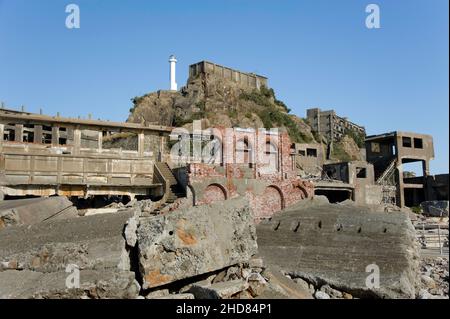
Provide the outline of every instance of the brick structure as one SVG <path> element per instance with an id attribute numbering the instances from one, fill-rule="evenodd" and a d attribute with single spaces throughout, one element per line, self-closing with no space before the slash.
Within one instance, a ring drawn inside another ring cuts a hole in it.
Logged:
<path id="1" fill-rule="evenodd" d="M 275 213 L 305 198 L 312 197 L 314 193 L 312 184 L 297 177 L 294 160 L 294 146 L 291 142 L 287 133 L 275 133 L 263 130 L 243 129 L 234 129 L 232 134 L 225 134 L 225 129 L 218 129 L 223 135 L 223 140 L 220 151 L 217 155 L 218 159 L 211 164 L 201 163 L 192 163 L 187 165 L 187 182 L 188 192 L 192 197 L 194 205 L 208 204 L 213 202 L 245 195 L 248 198 L 253 211 L 255 220 L 259 220 L 270 217 Z"/>

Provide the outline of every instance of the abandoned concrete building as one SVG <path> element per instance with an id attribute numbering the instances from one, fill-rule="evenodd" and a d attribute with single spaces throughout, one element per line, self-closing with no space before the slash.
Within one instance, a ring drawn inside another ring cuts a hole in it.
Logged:
<path id="1" fill-rule="evenodd" d="M 322 168 L 325 161 L 325 154 L 323 145 L 318 143 L 295 143 L 295 163 L 298 170 L 299 170 L 300 176 L 306 177 L 307 176 L 315 176 L 320 177 L 322 173 Z"/>
<path id="2" fill-rule="evenodd" d="M 267 78 L 263 76 L 252 73 L 247 73 L 216 64 L 211 62 L 205 61 L 200 62 L 196 63 L 189 66 L 189 77 L 192 78 L 202 74 L 207 76 L 211 75 L 235 82 L 244 87 L 259 89 L 262 85 L 267 87 Z"/>
<path id="3" fill-rule="evenodd" d="M 59 195 L 84 198 L 97 195 L 146 196 L 157 198 L 162 196 L 164 201 L 172 202 L 187 191 L 195 205 L 246 195 L 257 213 L 255 219 L 266 218 L 299 200 L 313 196 L 312 184 L 298 178 L 294 163 L 294 147 L 286 133 L 273 133 L 237 128 L 230 140 L 221 141 L 222 149 L 216 154 L 222 154 L 219 160 L 195 163 L 188 163 L 183 166 L 173 163 L 167 148 L 167 143 L 171 128 L 160 126 L 142 126 L 137 124 L 63 118 L 33 114 L 13 113 L 3 110 L 0 114 L 0 132 L 3 138 L 0 142 L 1 168 L 0 190 L 3 196 L 44 196 Z M 267 156 L 267 163 L 263 164 L 256 159 L 260 142 L 266 148 L 263 153 Z M 114 139 L 123 141 L 115 144 Z"/>
<path id="4" fill-rule="evenodd" d="M 311 127 L 313 131 L 322 136 L 326 137 L 329 142 L 334 141 L 338 141 L 346 134 L 347 130 L 351 130 L 365 136 L 365 128 L 350 121 L 346 118 L 338 116 L 334 110 L 323 111 L 319 108 L 312 108 L 307 110 L 307 120 Z"/>
<path id="5" fill-rule="evenodd" d="M 164 159 L 166 140 L 171 128 L 159 126 L 145 126 L 129 123 L 119 123 L 104 121 L 74 119 L 19 112 L 11 112 L 2 108 L 0 112 L 0 146 L 1 162 L 0 192 L 2 196 L 45 196 L 58 195 L 83 197 L 99 195 L 109 195 L 144 196 L 162 194 L 161 183 L 154 179 L 153 163 Z M 126 138 L 129 142 L 115 147 L 114 139 L 117 137 Z"/>
<path id="6" fill-rule="evenodd" d="M 401 207 L 406 206 L 410 207 L 414 206 L 418 206 L 421 202 L 429 200 L 448 200 L 448 174 L 440 175 L 435 177 L 431 176 L 429 168 L 430 160 L 434 159 L 434 153 L 433 140 L 430 135 L 406 132 L 400 132 L 396 131 L 378 135 L 368 136 L 366 139 L 366 152 L 367 161 L 373 164 L 375 172 L 375 179 L 377 184 L 396 187 L 395 198 L 397 205 Z M 408 163 L 419 162 L 422 164 L 422 176 L 418 177 L 405 177 L 404 172 L 403 165 Z"/>

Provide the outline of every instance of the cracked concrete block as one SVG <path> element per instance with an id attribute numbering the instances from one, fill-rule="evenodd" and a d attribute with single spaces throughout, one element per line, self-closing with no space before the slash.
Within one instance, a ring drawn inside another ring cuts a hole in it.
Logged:
<path id="1" fill-rule="evenodd" d="M 139 293 L 140 287 L 135 278 L 135 274 L 130 268 L 130 260 L 126 247 L 124 232 L 125 223 L 132 215 L 131 211 L 115 214 L 99 215 L 62 220 L 54 220 L 29 226 L 21 226 L 9 227 L 0 232 L 0 297 L 7 298 L 133 298 Z M 70 272 L 66 272 L 68 265 L 76 265 L 80 275 L 80 289 L 68 289 L 65 284 Z"/>
<path id="2" fill-rule="evenodd" d="M 247 202 L 243 197 L 218 203 L 181 209 L 164 215 L 146 218 L 141 218 L 137 233 L 138 239 L 139 260 L 144 289 L 155 287 L 173 282 L 182 279 L 222 269 L 229 266 L 248 261 L 257 251 L 256 234 L 251 212 Z"/>
<path id="3" fill-rule="evenodd" d="M 0 202 L 0 229 L 7 226 L 20 225 L 32 225 L 46 220 L 55 219 L 60 219 L 73 218 L 77 217 L 77 210 L 67 198 L 63 196 L 55 196 L 57 197 L 41 198 L 36 198 L 13 200 L 9 200 Z"/>
<path id="4" fill-rule="evenodd" d="M 213 285 L 205 286 L 195 284 L 190 288 L 189 292 L 193 294 L 196 299 L 227 299 L 238 293 L 248 289 L 250 284 L 242 280 L 231 280 L 233 281 L 222 282 L 211 284 Z"/>
<path id="5" fill-rule="evenodd" d="M 138 295 L 140 287 L 136 281 L 133 272 L 127 271 L 127 272 L 116 270 L 112 271 L 98 270 L 80 270 L 79 276 L 80 283 L 78 288 L 68 288 L 66 282 L 70 274 L 63 271 L 45 273 L 27 270 L 20 271 L 14 270 L 0 271 L 0 299 L 67 299 L 90 298 L 98 299 L 101 298 L 134 298 Z"/>
<path id="6" fill-rule="evenodd" d="M 123 233 L 125 223 L 130 217 L 130 213 L 125 212 L 117 214 L 98 215 L 73 219 L 49 221 L 31 226 L 10 227 L 0 232 L 0 262 L 8 262 L 15 261 L 24 269 L 42 272 L 51 272 L 64 270 L 68 264 L 76 264 L 80 269 L 125 268 L 129 265 L 128 255 L 125 251 L 125 241 Z"/>
<path id="7" fill-rule="evenodd" d="M 414 298 L 418 280 L 417 276 L 419 257 L 418 247 L 415 237 L 415 231 L 406 213 L 399 212 L 390 214 L 386 213 L 372 212 L 367 207 L 336 205 L 330 204 L 282 212 L 273 218 L 271 222 L 280 224 L 275 231 L 270 223 L 257 225 L 259 253 L 267 264 L 279 266 L 294 278 L 301 277 L 317 287 L 327 284 L 336 289 L 350 293 L 356 297 L 365 298 Z M 380 282 L 379 287 L 366 283 L 378 274 Z M 290 227 L 293 220 L 299 222 L 299 228 L 294 232 Z"/>

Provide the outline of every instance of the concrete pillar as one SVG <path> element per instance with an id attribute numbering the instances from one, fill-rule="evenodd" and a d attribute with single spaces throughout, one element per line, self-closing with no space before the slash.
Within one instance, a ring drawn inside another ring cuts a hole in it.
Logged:
<path id="1" fill-rule="evenodd" d="M 104 132 L 100 131 L 98 133 L 98 144 L 97 148 L 98 152 L 101 152 L 102 150 L 103 137 L 103 133 Z"/>
<path id="2" fill-rule="evenodd" d="M 143 132 L 140 132 L 138 135 L 138 155 L 141 157 L 145 156 L 144 155 L 144 146 L 145 136 Z"/>
<path id="3" fill-rule="evenodd" d="M 23 142 L 23 125 L 21 124 L 16 124 L 15 127 L 15 142 Z"/>
<path id="4" fill-rule="evenodd" d="M 430 175 L 429 164 L 429 162 L 427 160 L 423 160 L 422 163 L 423 174 L 424 178 L 429 175 Z"/>
<path id="5" fill-rule="evenodd" d="M 79 127 L 75 127 L 73 131 L 73 139 L 74 143 L 73 148 L 73 153 L 74 155 L 78 155 L 80 154 L 81 142 L 81 131 Z"/>
<path id="6" fill-rule="evenodd" d="M 34 143 L 42 144 L 43 130 L 43 129 L 42 125 L 35 125 L 34 128 Z"/>
<path id="7" fill-rule="evenodd" d="M 51 143 L 53 147 L 55 147 L 59 145 L 59 141 L 60 135 L 59 126 L 53 126 L 52 129 L 52 143 Z"/>

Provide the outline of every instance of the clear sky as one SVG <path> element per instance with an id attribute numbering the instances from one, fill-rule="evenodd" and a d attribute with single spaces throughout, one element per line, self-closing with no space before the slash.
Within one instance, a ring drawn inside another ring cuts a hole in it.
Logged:
<path id="1" fill-rule="evenodd" d="M 59 111 L 62 116 L 85 117 L 90 113 L 96 118 L 122 121 L 127 118 L 132 97 L 169 87 L 169 54 L 177 55 L 177 82 L 180 87 L 186 82 L 188 65 L 204 59 L 242 70 L 267 76 L 279 99 L 285 101 L 295 114 L 304 117 L 307 107 L 334 108 L 338 114 L 366 127 L 368 135 L 398 130 L 431 134 L 434 138 L 436 159 L 431 162 L 431 173 L 449 172 L 449 90 L 448 0 L 392 0 L 386 1 L 340 0 L 267 1 L 263 0 L 167 1 L 70 0 L 0 0 L 0 100 L 5 102 L 7 107 L 18 108 L 23 104 L 29 112 L 38 112 L 41 107 L 45 114 L 52 115 Z M 365 8 L 371 2 L 380 6 L 381 29 L 367 29 Z M 80 29 L 67 29 L 65 7 L 72 2 L 80 6 Z"/>

